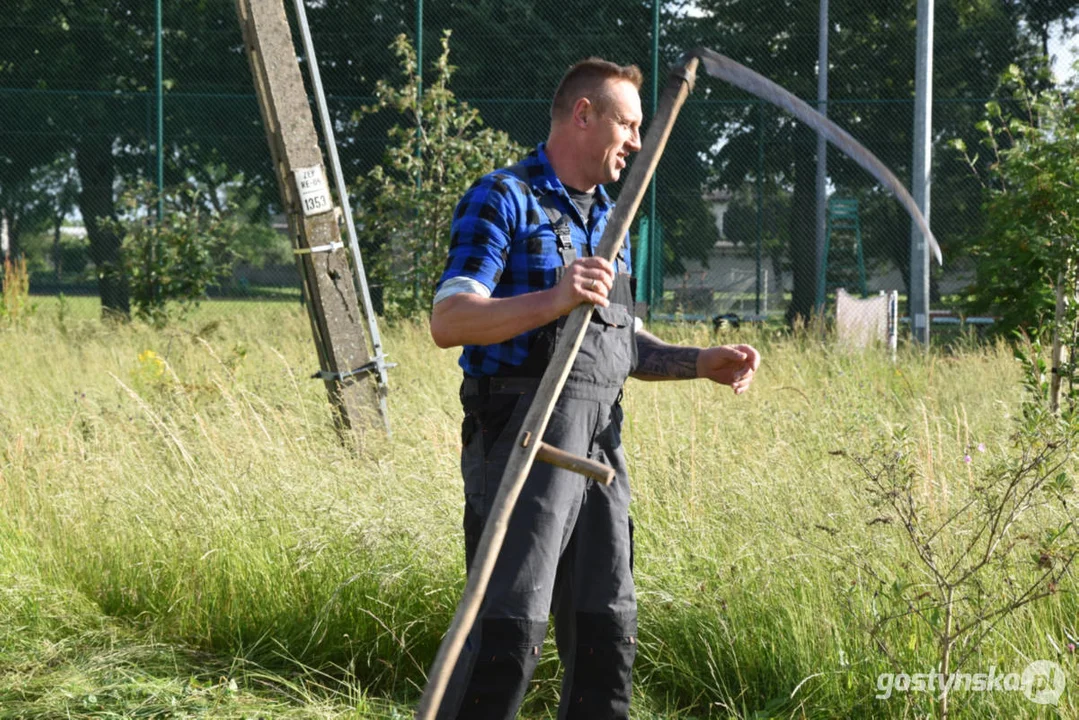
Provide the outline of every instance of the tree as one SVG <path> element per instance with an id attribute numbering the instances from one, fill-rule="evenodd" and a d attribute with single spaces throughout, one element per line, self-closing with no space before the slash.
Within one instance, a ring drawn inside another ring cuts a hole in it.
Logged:
<path id="1" fill-rule="evenodd" d="M 36 117 L 28 126 L 51 129 L 49 137 L 74 153 L 81 188 L 79 206 L 87 228 L 92 258 L 102 274 L 99 282 L 103 311 L 127 314 L 127 290 L 122 276 L 109 270 L 119 266 L 121 238 L 98 221 L 115 217 L 114 188 L 117 178 L 117 158 L 137 147 L 146 118 L 133 94 L 152 77 L 152 23 L 145 18 L 152 8 L 134 7 L 119 0 L 96 0 L 92 3 L 64 2 L 45 4 L 17 0 L 7 13 L 24 29 L 3 45 L 7 86 L 37 90 Z M 47 164 L 56 153 L 43 155 L 37 164 Z M 85 91 L 78 95 L 60 93 L 73 90 Z"/>
<path id="2" fill-rule="evenodd" d="M 869 6 L 851 3 L 834 6 L 830 20 L 830 116 L 878 155 L 901 179 L 908 180 L 912 155 L 910 138 L 915 54 L 915 3 L 909 0 L 904 3 Z M 794 275 L 794 291 L 787 319 L 811 314 L 815 299 L 815 135 L 782 113 L 748 102 L 725 111 L 712 127 L 713 137 L 726 141 L 712 155 L 716 185 L 734 187 L 757 175 L 757 143 L 765 143 L 764 174 L 770 181 L 792 195 L 788 253 Z M 937 3 L 934 92 L 936 97 L 970 101 L 936 107 L 934 130 L 947 138 L 971 133 L 971 116 L 993 90 L 998 72 L 1010 62 L 1028 57 L 1031 46 L 1022 34 L 1015 11 L 993 4 Z M 701 43 L 715 46 L 813 103 L 816 96 L 818 4 L 794 2 L 758 3 L 747 0 L 702 0 L 698 31 Z M 909 223 L 857 165 L 831 152 L 828 173 L 838 192 L 861 196 L 864 236 L 879 239 L 879 255 L 892 260 L 905 274 L 909 273 Z M 950 259 L 976 229 L 977 219 L 958 210 L 979 205 L 968 185 L 955 182 L 956 170 L 945 162 L 934 167 L 933 228 Z M 746 99 L 742 93 L 715 87 L 710 96 L 718 101 Z"/>
<path id="3" fill-rule="evenodd" d="M 1066 32 L 1069 24 L 1074 21 L 1079 14 L 1079 5 L 1073 0 L 1010 0 L 1038 40 L 1042 55 L 1049 56 L 1049 48 L 1050 26 L 1055 22 L 1061 21 Z"/>
<path id="4" fill-rule="evenodd" d="M 65 219 L 75 207 L 80 189 L 71 156 L 60 155 L 52 163 L 35 167 L 33 174 L 32 189 L 37 205 L 37 211 L 49 224 L 52 236 L 51 256 L 56 281 L 60 281 L 63 270 L 62 228 Z"/>
<path id="5" fill-rule="evenodd" d="M 21 236 L 26 232 L 34 232 L 46 219 L 43 215 L 39 196 L 34 187 L 36 183 L 35 170 L 50 163 L 60 155 L 63 144 L 55 137 L 45 133 L 24 130 L 7 142 L 0 143 L 0 215 L 7 220 L 12 253 L 16 255 L 21 253 Z M 25 97 L 6 102 L 0 101 L 0 127 L 27 129 L 36 127 L 39 117 L 36 111 L 39 103 Z M 0 62 L 0 81 L 4 76 L 3 66 Z"/>
<path id="6" fill-rule="evenodd" d="M 240 227 L 233 204 L 216 197 L 211 199 L 207 190 L 194 183 L 188 183 L 176 188 L 168 188 L 160 195 L 167 206 L 160 222 L 151 220 L 146 211 L 157 206 L 158 191 L 151 183 L 141 183 L 121 195 L 122 220 L 102 221 L 106 229 L 124 238 L 122 265 L 115 271 L 123 273 L 130 289 L 132 302 L 139 316 L 161 326 L 167 322 L 176 303 L 184 311 L 204 299 L 209 286 L 220 279 L 228 265 L 234 238 Z"/>
<path id="7" fill-rule="evenodd" d="M 977 158 L 967 155 L 968 164 L 980 180 L 986 195 L 987 227 L 972 249 L 978 265 L 970 303 L 971 311 L 999 315 L 998 329 L 1005 332 L 1020 328 L 1029 332 L 1044 324 L 1054 311 L 1056 291 L 1066 285 L 1062 293 L 1075 313 L 1075 275 L 1079 268 L 1076 240 L 1079 235 L 1079 216 L 1074 212 L 1076 179 L 1079 175 L 1079 116 L 1075 111 L 1079 90 L 1031 92 L 1018 67 L 1012 65 L 1005 78 L 1019 107 L 1012 111 L 995 102 L 988 105 L 986 117 L 976 125 L 982 134 L 981 147 L 989 162 L 980 173 Z M 966 144 L 959 139 L 952 144 L 966 155 Z"/>
<path id="8" fill-rule="evenodd" d="M 154 149 L 148 136 L 154 70 L 153 4 L 112 0 L 62 1 L 51 3 L 15 0 L 5 8 L 6 21 L 19 30 L 7 33 L 0 47 L 0 80 L 9 93 L 19 93 L 20 103 L 0 103 L 3 126 L 26 129 L 27 142 L 5 143 L 0 148 L 0 187 L 7 188 L 29 181 L 31 169 L 49 164 L 58 156 L 71 152 L 79 179 L 78 205 L 89 236 L 90 254 L 99 271 L 99 287 L 104 313 L 128 314 L 128 290 L 120 268 L 122 237 L 117 231 L 116 197 L 119 186 L 145 176 Z M 165 0 L 165 88 L 184 87 L 200 92 L 216 82 L 252 93 L 234 8 L 228 2 Z M 176 107 L 195 112 L 171 113 L 166 122 L 169 131 L 168 180 L 183 183 L 204 163 L 207 154 L 240 167 L 251 167 L 250 157 L 260 172 L 269 173 L 268 153 L 253 154 L 228 138 L 220 112 L 208 112 L 205 104 Z M 202 143 L 196 140 L 216 135 L 217 139 Z"/>

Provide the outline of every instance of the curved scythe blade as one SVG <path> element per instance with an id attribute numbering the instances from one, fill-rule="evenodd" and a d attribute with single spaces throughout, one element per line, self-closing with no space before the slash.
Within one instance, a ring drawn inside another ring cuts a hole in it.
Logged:
<path id="1" fill-rule="evenodd" d="M 707 48 L 697 48 L 686 54 L 699 58 L 704 69 L 709 75 L 725 81 L 787 111 L 823 135 L 830 142 L 854 160 L 896 196 L 929 243 L 937 262 L 942 265 L 942 253 L 925 219 L 919 210 L 913 198 L 892 172 L 873 154 L 847 132 L 788 91 L 754 71 L 721 54 Z"/>

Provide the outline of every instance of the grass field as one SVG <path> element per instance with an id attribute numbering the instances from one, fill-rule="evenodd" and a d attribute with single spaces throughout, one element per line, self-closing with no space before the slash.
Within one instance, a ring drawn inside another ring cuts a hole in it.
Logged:
<path id="1" fill-rule="evenodd" d="M 384 327 L 385 345 L 392 361 L 392 440 L 371 433 L 362 452 L 348 451 L 336 440 L 322 384 L 307 378 L 317 369 L 304 310 L 293 303 L 213 302 L 169 329 L 101 324 L 93 300 L 37 300 L 37 313 L 21 326 L 0 331 L 0 718 L 253 717 L 326 718 L 406 717 L 463 586 L 456 352 L 435 349 L 421 325 Z M 945 498 L 1009 450 L 1021 374 L 1009 348 L 960 342 L 927 355 L 902 347 L 895 366 L 882 353 L 850 354 L 813 339 L 747 331 L 726 338 L 757 343 L 765 362 L 751 391 L 742 397 L 703 383 L 627 385 L 625 441 L 633 475 L 641 633 L 634 717 L 921 717 L 934 713 L 931 696 L 912 692 L 875 699 L 878 672 L 930 672 L 935 658 L 929 634 L 913 620 L 893 622 L 879 638 L 910 664 L 895 669 L 866 631 L 881 601 L 879 589 L 849 559 L 868 558 L 901 576 L 912 568 L 914 554 L 893 525 L 878 522 L 855 465 L 833 451 L 866 452 L 881 438 L 907 427 L 929 491 Z M 1066 645 L 1078 636 L 1074 582 L 998 624 L 964 670 L 1019 672 L 1033 659 L 1050 659 L 1064 666 L 1070 683 L 1058 706 L 1035 706 L 1019 692 L 955 694 L 951 706 L 957 717 L 1075 717 L 1076 664 Z M 549 641 L 524 715 L 547 718 L 557 704 L 557 661 Z M 701 326 L 654 328 L 665 340 L 708 343 L 710 332 Z"/>

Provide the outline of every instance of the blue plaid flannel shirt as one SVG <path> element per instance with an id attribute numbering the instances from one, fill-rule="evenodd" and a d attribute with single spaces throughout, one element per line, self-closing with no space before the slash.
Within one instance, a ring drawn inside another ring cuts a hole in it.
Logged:
<path id="1" fill-rule="evenodd" d="M 578 257 L 594 254 L 614 205 L 605 190 L 599 186 L 587 226 L 551 166 L 542 143 L 522 161 L 529 179 L 530 191 L 512 174 L 503 169 L 487 174 L 472 185 L 459 202 L 454 216 L 447 262 L 435 292 L 450 278 L 467 277 L 489 289 L 491 298 L 510 297 L 550 288 L 556 284 L 557 269 L 562 266 L 552 225 L 536 196 L 555 192 L 570 226 L 572 241 Z M 497 344 L 464 346 L 459 362 L 467 376 L 478 377 L 512 373 L 512 368 L 520 366 L 529 353 L 537 328 Z M 632 272 L 628 234 L 617 262 L 616 272 Z"/>

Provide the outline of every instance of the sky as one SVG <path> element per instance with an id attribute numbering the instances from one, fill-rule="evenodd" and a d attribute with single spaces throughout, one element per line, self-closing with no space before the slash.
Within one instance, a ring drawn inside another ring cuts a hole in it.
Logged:
<path id="1" fill-rule="evenodd" d="M 1064 35 L 1062 25 L 1058 24 L 1053 30 L 1049 43 L 1049 52 L 1053 59 L 1052 65 L 1054 74 L 1059 81 L 1071 79 L 1075 73 L 1072 66 L 1079 57 L 1079 36 L 1074 32 Z"/>

